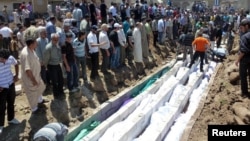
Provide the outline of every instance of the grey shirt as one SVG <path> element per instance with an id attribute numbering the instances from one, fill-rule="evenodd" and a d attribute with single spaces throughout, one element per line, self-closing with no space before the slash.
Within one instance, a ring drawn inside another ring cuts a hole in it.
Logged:
<path id="1" fill-rule="evenodd" d="M 45 38 L 44 39 L 39 37 L 37 40 L 37 46 L 36 51 L 37 55 L 39 58 L 39 59 L 41 63 L 44 59 L 44 54 L 47 43 L 48 45 L 48 40 L 49 39 Z"/>
<path id="2" fill-rule="evenodd" d="M 52 45 L 51 41 L 49 44 L 48 43 L 45 49 L 44 56 L 44 62 L 45 66 L 50 65 L 57 65 L 61 63 L 62 62 L 62 58 L 61 49 L 58 45 Z"/>

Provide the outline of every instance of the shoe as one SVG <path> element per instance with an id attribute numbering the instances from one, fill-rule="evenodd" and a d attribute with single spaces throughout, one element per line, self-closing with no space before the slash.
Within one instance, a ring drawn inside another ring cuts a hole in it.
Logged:
<path id="1" fill-rule="evenodd" d="M 15 119 L 13 119 L 7 123 L 11 124 L 20 124 L 20 122 L 18 120 L 14 118 Z"/>
<path id="2" fill-rule="evenodd" d="M 1 135 L 3 130 L 3 126 L 0 126 L 0 135 Z"/>

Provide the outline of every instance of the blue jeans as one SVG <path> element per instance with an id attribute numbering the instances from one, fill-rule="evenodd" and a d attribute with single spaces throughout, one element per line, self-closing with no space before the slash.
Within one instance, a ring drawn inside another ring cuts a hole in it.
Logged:
<path id="1" fill-rule="evenodd" d="M 71 90 L 75 87 L 78 87 L 78 69 L 76 63 L 69 62 L 70 71 L 68 72 L 67 70 L 67 85 L 69 90 Z"/>
<path id="2" fill-rule="evenodd" d="M 163 32 L 158 32 L 158 42 L 161 44 L 163 44 Z"/>
<path id="3" fill-rule="evenodd" d="M 86 60 L 85 56 L 83 57 L 77 57 L 76 55 L 76 64 L 78 68 L 78 79 L 79 81 L 80 68 L 80 64 L 81 66 L 82 77 L 85 83 L 87 80 L 86 65 Z"/>
<path id="4" fill-rule="evenodd" d="M 115 47 L 115 52 L 113 52 L 111 58 L 111 63 L 110 61 L 111 65 L 111 69 L 114 69 L 119 67 L 120 65 L 119 60 L 120 62 L 120 46 L 116 46 L 118 47 Z"/>

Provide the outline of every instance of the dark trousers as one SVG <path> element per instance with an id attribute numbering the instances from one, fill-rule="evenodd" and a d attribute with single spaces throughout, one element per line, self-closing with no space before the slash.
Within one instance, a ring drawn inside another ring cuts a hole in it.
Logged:
<path id="1" fill-rule="evenodd" d="M 107 54 L 106 49 L 101 49 L 102 57 L 102 62 L 101 69 L 103 72 L 107 72 L 108 66 L 109 68 L 110 60 L 109 56 L 107 56 Z"/>
<path id="2" fill-rule="evenodd" d="M 63 89 L 64 82 L 62 72 L 61 66 L 59 64 L 57 65 L 48 65 L 48 70 L 49 76 L 51 80 L 53 88 L 53 94 L 56 99 L 58 96 L 62 96 L 64 94 Z"/>
<path id="3" fill-rule="evenodd" d="M 92 65 L 91 69 L 91 73 L 90 77 L 91 79 L 95 79 L 98 75 L 99 60 L 99 52 L 94 52 L 96 53 L 90 53 L 91 59 L 91 65 Z"/>
<path id="4" fill-rule="evenodd" d="M 155 47 L 157 42 L 158 36 L 158 31 L 153 31 L 154 41 L 153 39 L 153 44 Z"/>
<path id="5" fill-rule="evenodd" d="M 7 115 L 8 121 L 11 121 L 14 117 L 15 115 L 14 106 L 16 94 L 15 89 L 15 84 L 13 84 L 15 83 L 11 84 L 9 88 L 4 88 L 0 93 L 0 126 L 4 126 L 5 118 L 5 113 L 7 107 Z"/>
<path id="6" fill-rule="evenodd" d="M 9 37 L 5 38 L 3 38 L 3 48 L 9 50 L 10 48 L 10 46 L 11 38 Z"/>
<path id="7" fill-rule="evenodd" d="M 68 72 L 67 70 L 67 85 L 69 90 L 71 90 L 75 87 L 76 89 L 78 86 L 78 68 L 75 62 L 69 62 L 70 71 Z"/>
<path id="8" fill-rule="evenodd" d="M 200 71 L 203 71 L 203 64 L 204 60 L 205 52 L 195 51 L 194 55 L 189 66 L 189 68 L 191 68 L 195 61 L 196 60 L 197 60 L 199 56 L 200 58 Z"/>
<path id="9" fill-rule="evenodd" d="M 239 69 L 240 74 L 241 86 L 241 90 L 243 94 L 247 94 L 248 92 L 248 84 L 247 79 L 249 72 L 248 74 L 250 63 L 250 57 L 243 57 L 240 62 Z"/>

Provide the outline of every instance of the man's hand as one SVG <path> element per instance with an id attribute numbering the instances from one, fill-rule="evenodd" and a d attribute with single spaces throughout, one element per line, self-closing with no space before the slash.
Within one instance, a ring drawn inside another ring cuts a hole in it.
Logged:
<path id="1" fill-rule="evenodd" d="M 17 82 L 19 79 L 17 75 L 15 75 L 14 78 L 14 82 Z"/>
<path id="2" fill-rule="evenodd" d="M 70 67 L 68 65 L 66 68 L 67 73 L 68 72 L 70 72 Z"/>
<path id="3" fill-rule="evenodd" d="M 237 66 L 239 65 L 239 61 L 237 60 L 235 63 L 236 67 Z"/>
<path id="4" fill-rule="evenodd" d="M 33 81 L 32 82 L 33 86 L 38 86 L 38 82 L 35 80 Z"/>

